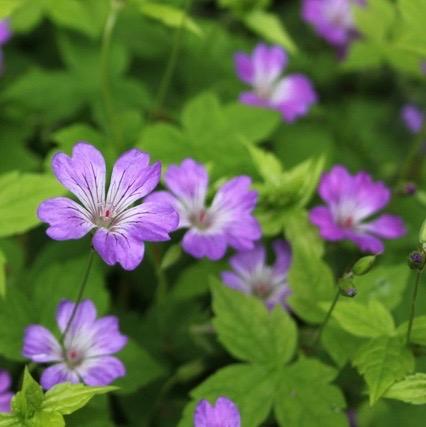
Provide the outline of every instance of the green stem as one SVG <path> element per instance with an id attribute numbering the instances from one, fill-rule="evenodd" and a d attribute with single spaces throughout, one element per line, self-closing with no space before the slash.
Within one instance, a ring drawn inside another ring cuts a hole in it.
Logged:
<path id="1" fill-rule="evenodd" d="M 171 81 L 177 62 L 180 50 L 184 26 L 186 17 L 191 5 L 191 0 L 184 0 L 182 18 L 179 26 L 176 31 L 173 44 L 171 53 L 164 73 L 161 80 L 159 88 L 154 105 L 153 114 L 158 113 L 161 109 L 169 88 Z"/>
<path id="2" fill-rule="evenodd" d="M 80 302 L 81 302 L 88 279 L 90 273 L 94 258 L 94 250 L 91 248 L 88 261 L 78 292 L 75 304 L 74 305 L 73 310 L 66 326 L 61 336 L 60 341 L 61 345 L 63 345 L 66 336 L 71 326 L 74 319 Z"/>
<path id="3" fill-rule="evenodd" d="M 338 301 L 341 294 L 341 292 L 340 288 L 338 288 L 334 298 L 330 307 L 323 321 L 318 330 L 314 340 L 313 344 L 315 347 L 318 343 L 322 333 L 329 320 L 334 309 Z"/>
<path id="4" fill-rule="evenodd" d="M 148 254 L 150 258 L 151 263 L 154 269 L 158 284 L 155 297 L 157 303 L 160 304 L 165 300 L 168 290 L 168 285 L 166 276 L 161 266 L 161 256 L 159 252 L 156 247 L 152 246 L 148 249 Z"/>
<path id="5" fill-rule="evenodd" d="M 421 276 L 422 272 L 423 271 L 419 270 L 417 271 L 416 272 L 416 276 L 415 283 L 412 296 L 411 304 L 409 321 L 408 326 L 406 340 L 406 344 L 409 345 L 410 341 L 413 323 L 415 314 L 415 310 L 417 294 Z"/>
<path id="6" fill-rule="evenodd" d="M 416 139 L 413 143 L 400 169 L 398 183 L 402 183 L 404 180 L 408 179 L 413 165 L 413 162 L 418 159 L 418 153 L 422 145 L 426 138 L 426 128 L 424 127 L 417 135 Z M 419 159 L 422 160 L 423 156 Z"/>
<path id="7" fill-rule="evenodd" d="M 110 10 L 105 25 L 102 37 L 101 52 L 101 91 L 106 114 L 107 123 L 109 123 L 110 129 L 113 139 L 118 145 L 119 147 L 122 146 L 122 133 L 119 122 L 116 118 L 110 83 L 109 69 L 112 35 L 117 19 L 119 12 L 123 6 L 123 3 L 119 0 L 111 0 Z"/>

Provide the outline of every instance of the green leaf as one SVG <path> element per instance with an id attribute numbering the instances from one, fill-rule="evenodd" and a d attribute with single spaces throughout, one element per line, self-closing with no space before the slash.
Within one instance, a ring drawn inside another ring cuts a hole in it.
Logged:
<path id="1" fill-rule="evenodd" d="M 0 298 L 5 296 L 6 294 L 6 273 L 5 269 L 6 265 L 6 258 L 4 253 L 1 249 L 0 252 Z"/>
<path id="2" fill-rule="evenodd" d="M 119 388 L 118 393 L 126 394 L 134 392 L 140 388 L 164 375 L 165 371 L 164 367 L 145 350 L 133 340 L 129 340 L 126 346 L 118 355 L 119 359 L 122 361 L 126 368 L 127 374 L 122 378 L 118 379 L 115 383 Z"/>
<path id="3" fill-rule="evenodd" d="M 24 174 L 14 171 L 0 176 L 0 216 L 2 220 L 0 224 L 0 237 L 23 233 L 36 226 L 39 222 L 36 213 L 39 204 L 44 200 L 50 197 L 63 195 L 64 190 L 53 176 L 36 174 Z"/>
<path id="4" fill-rule="evenodd" d="M 0 19 L 4 19 L 10 16 L 11 15 L 13 11 L 22 5 L 23 0 L 1 0 L 0 3 Z"/>
<path id="5" fill-rule="evenodd" d="M 179 244 L 176 244 L 169 247 L 162 258 L 160 267 L 162 270 L 166 270 L 178 262 L 182 254 L 182 250 Z"/>
<path id="6" fill-rule="evenodd" d="M 156 3 L 152 1 L 140 0 L 137 2 L 141 12 L 146 16 L 159 21 L 168 26 L 176 28 L 182 27 L 190 31 L 199 36 L 202 35 L 202 30 L 185 12 L 171 5 Z"/>
<path id="7" fill-rule="evenodd" d="M 278 17 L 278 16 L 271 13 L 265 12 L 259 9 L 256 9 L 244 17 L 245 24 L 253 31 L 271 43 L 277 43 L 281 45 L 290 52 L 293 53 L 297 51 L 296 45 L 294 43 L 283 24 Z"/>
<path id="8" fill-rule="evenodd" d="M 394 384 L 388 389 L 384 395 L 387 398 L 399 400 L 404 402 L 413 404 L 418 405 L 422 405 L 426 404 L 426 374 L 422 373 L 417 373 L 412 375 L 408 376 L 401 381 Z"/>
<path id="9" fill-rule="evenodd" d="M 410 339 L 410 342 L 419 345 L 426 346 L 426 316 L 419 316 L 414 318 L 413 321 Z M 399 335 L 405 337 L 407 333 L 408 325 L 408 321 L 400 325 L 397 331 Z"/>
<path id="10" fill-rule="evenodd" d="M 63 417 L 60 413 L 56 412 L 44 411 L 40 411 L 35 414 L 33 418 L 27 422 L 28 427 L 65 427 L 65 422 Z"/>
<path id="11" fill-rule="evenodd" d="M 221 369 L 211 376 L 205 381 L 191 392 L 193 402 L 185 407 L 184 416 L 177 427 L 193 427 L 193 415 L 196 404 L 200 399 L 206 399 L 213 403 L 219 396 L 226 396 L 234 401 L 237 405 L 240 411 L 242 419 L 242 425 L 245 427 L 256 427 L 263 424 L 267 417 L 271 409 L 276 385 L 276 378 L 275 371 L 260 365 L 234 364 Z"/>
<path id="12" fill-rule="evenodd" d="M 426 3 L 422 0 L 398 0 L 398 7 L 403 19 L 411 30 L 420 34 L 424 33 L 426 22 Z"/>
<path id="13" fill-rule="evenodd" d="M 219 340 L 233 356 L 239 359 L 256 363 L 261 363 L 279 367 L 289 361 L 295 352 L 297 339 L 297 330 L 294 322 L 279 305 L 270 313 L 264 303 L 252 296 L 230 289 L 221 283 L 215 280 L 212 287 L 213 297 L 213 308 L 215 315 L 213 322 Z"/>
<path id="14" fill-rule="evenodd" d="M 280 184 L 283 172 L 283 167 L 281 163 L 273 153 L 264 150 L 252 145 L 246 144 L 257 170 L 266 183 L 276 186 Z"/>
<path id="15" fill-rule="evenodd" d="M 414 359 L 411 353 L 405 344 L 405 340 L 398 337 L 383 337 L 374 338 L 361 347 L 353 360 L 353 364 L 364 377 L 369 389 L 369 397 L 370 405 L 373 405 L 389 388 L 393 384 L 414 369 Z"/>
<path id="16" fill-rule="evenodd" d="M 387 0 L 370 0 L 366 5 L 354 7 L 355 11 L 356 27 L 364 36 L 378 42 L 383 41 L 394 20 L 396 15 L 394 6 Z"/>
<path id="17" fill-rule="evenodd" d="M 86 405 L 94 396 L 108 393 L 117 390 L 117 387 L 112 386 L 104 387 L 91 387 L 81 384 L 62 383 L 56 385 L 51 389 L 47 391 L 42 406 L 42 410 L 50 412 L 58 412 L 63 415 L 68 415 L 76 411 Z"/>
<path id="18" fill-rule="evenodd" d="M 335 370 L 313 359 L 301 359 L 293 365 L 285 367 L 280 375 L 278 388 L 275 398 L 274 409 L 279 425 L 293 427 L 299 426 L 308 427 L 342 427 L 347 426 L 347 417 L 345 411 L 345 401 L 342 392 L 335 386 L 329 384 L 337 374 Z"/>
<path id="19" fill-rule="evenodd" d="M 41 386 L 33 379 L 26 366 L 24 373 L 22 388 L 13 398 L 11 404 L 13 413 L 23 420 L 32 418 L 41 408 L 44 396 Z"/>
<path id="20" fill-rule="evenodd" d="M 15 415 L 14 414 L 0 413 L 0 427 L 22 427 L 22 423 L 20 419 Z"/>
<path id="21" fill-rule="evenodd" d="M 369 301 L 368 306 L 353 300 L 348 301 L 339 301 L 333 312 L 333 316 L 344 330 L 358 337 L 379 337 L 383 335 L 391 336 L 395 331 L 395 325 L 391 314 L 382 304 L 375 300 Z"/>
<path id="22" fill-rule="evenodd" d="M 384 265 L 379 265 L 367 274 L 363 276 L 355 278 L 355 283 L 359 293 L 357 297 L 357 302 L 367 302 L 368 300 L 375 299 L 379 301 L 389 309 L 393 309 L 397 307 L 401 300 L 407 285 L 407 282 L 410 275 L 410 271 L 405 262 L 400 264 Z"/>

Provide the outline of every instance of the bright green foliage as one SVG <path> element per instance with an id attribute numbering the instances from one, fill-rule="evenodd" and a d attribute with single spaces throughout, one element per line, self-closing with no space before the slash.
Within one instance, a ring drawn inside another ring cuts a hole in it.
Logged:
<path id="1" fill-rule="evenodd" d="M 370 340 L 361 347 L 353 360 L 354 365 L 364 377 L 368 387 L 370 405 L 374 404 L 389 388 L 389 387 L 414 369 L 414 360 L 413 356 L 407 347 L 404 340 L 399 337 L 390 337 L 382 336 Z"/>
<path id="2" fill-rule="evenodd" d="M 219 370 L 191 392 L 194 402 L 204 398 L 213 401 L 218 397 L 223 395 L 235 400 L 241 412 L 243 425 L 251 427 L 263 425 L 273 407 L 273 409 L 281 426 L 299 426 L 302 419 L 306 426 L 315 426 L 319 417 L 323 424 L 331 427 L 345 426 L 346 420 L 343 410 L 345 404 L 344 399 L 339 389 L 329 384 L 335 378 L 337 371 L 314 359 L 302 358 L 289 365 L 295 351 L 297 336 L 295 324 L 280 306 L 269 312 L 263 303 L 250 296 L 239 293 L 214 280 L 212 284 L 214 319 L 213 323 L 219 340 L 233 356 L 249 363 L 230 365 Z M 191 427 L 195 403 L 187 405 L 179 427 Z M 320 389 L 321 401 L 317 398 Z"/>
<path id="3" fill-rule="evenodd" d="M 356 336 L 370 338 L 384 336 L 389 336 L 393 335 L 395 331 L 395 327 L 393 319 L 388 310 L 378 301 L 372 300 L 366 305 L 359 303 L 355 300 L 341 301 L 336 307 L 333 312 L 333 316 L 344 330 Z"/>
<path id="4" fill-rule="evenodd" d="M 36 174 L 23 174 L 17 171 L 0 175 L 0 216 L 2 219 L 0 223 L 0 237 L 3 237 L 25 232 L 37 225 L 39 221 L 36 215 L 37 208 L 41 201 L 47 198 L 64 193 L 63 189 L 52 176 Z"/>
<path id="5" fill-rule="evenodd" d="M 413 322 L 410 339 L 410 342 L 419 345 L 426 346 L 426 316 L 421 316 L 415 317 Z M 406 336 L 408 326 L 408 322 L 404 322 L 398 329 L 398 334 L 402 336 Z"/>
<path id="6" fill-rule="evenodd" d="M 402 380 L 392 385 L 385 394 L 384 397 L 392 399 L 400 400 L 405 402 L 417 405 L 422 405 L 426 404 L 426 374 L 422 373 L 418 373 L 413 375 L 408 376 Z"/>
<path id="7" fill-rule="evenodd" d="M 0 297 L 4 297 L 6 293 L 6 279 L 5 268 L 7 260 L 3 252 L 3 251 L 0 250 Z"/>

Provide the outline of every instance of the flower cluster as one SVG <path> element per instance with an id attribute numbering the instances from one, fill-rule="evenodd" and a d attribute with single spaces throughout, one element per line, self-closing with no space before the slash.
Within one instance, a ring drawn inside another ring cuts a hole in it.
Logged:
<path id="1" fill-rule="evenodd" d="M 281 113 L 285 121 L 290 123 L 307 114 L 310 108 L 317 100 L 317 96 L 309 79 L 305 76 L 301 74 L 291 74 L 285 77 L 280 77 L 287 65 L 288 59 L 286 52 L 279 46 L 275 46 L 269 47 L 264 44 L 258 44 L 251 55 L 240 52 L 235 55 L 235 65 L 237 74 L 240 79 L 251 86 L 253 90 L 241 94 L 240 101 L 245 104 L 274 109 Z"/>
<path id="2" fill-rule="evenodd" d="M 64 382 L 77 383 L 81 381 L 90 386 L 104 386 L 125 375 L 126 371 L 122 362 L 112 355 L 123 349 L 128 339 L 119 332 L 118 319 L 114 316 L 107 316 L 97 319 L 97 311 L 92 301 L 86 300 L 77 305 L 64 299 L 58 306 L 56 316 L 57 325 L 62 335 L 59 342 L 49 330 L 40 325 L 29 325 L 25 332 L 23 350 L 23 356 L 36 363 L 53 364 L 43 371 L 40 382 L 45 389 L 49 389 L 55 385 Z"/>

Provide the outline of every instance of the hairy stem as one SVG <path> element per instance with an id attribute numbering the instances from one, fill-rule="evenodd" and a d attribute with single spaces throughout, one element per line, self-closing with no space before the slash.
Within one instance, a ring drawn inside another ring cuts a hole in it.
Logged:
<path id="1" fill-rule="evenodd" d="M 63 345 L 64 341 L 69 330 L 76 315 L 79 304 L 81 302 L 88 279 L 90 273 L 94 258 L 94 250 L 91 248 L 90 252 L 87 265 L 79 288 L 75 304 L 73 310 L 66 326 L 61 336 L 60 341 L 61 345 Z"/>
<path id="2" fill-rule="evenodd" d="M 118 146 L 122 146 L 122 133 L 119 121 L 116 119 L 110 82 L 110 76 L 109 72 L 110 58 L 112 35 L 117 19 L 119 12 L 123 5 L 119 0 L 111 0 L 110 10 L 106 21 L 102 37 L 101 52 L 101 76 L 101 92 L 106 114 L 107 123 L 109 123 L 110 128 L 110 132 L 115 142 Z"/>
<path id="3" fill-rule="evenodd" d="M 416 276 L 412 297 L 411 304 L 409 321 L 408 326 L 406 340 L 406 344 L 409 345 L 410 343 L 412 328 L 415 314 L 415 310 L 417 294 L 421 276 L 422 272 L 423 271 L 420 270 L 416 271 Z"/>
<path id="4" fill-rule="evenodd" d="M 317 345 L 321 337 L 321 335 L 328 322 L 337 303 L 341 294 L 341 292 L 340 288 L 338 288 L 334 298 L 328 311 L 316 334 L 313 344 L 315 346 Z"/>
<path id="5" fill-rule="evenodd" d="M 182 19 L 178 28 L 176 31 L 174 39 L 171 53 L 164 73 L 162 77 L 152 113 L 158 113 L 161 109 L 169 88 L 174 71 L 176 66 L 180 51 L 182 38 L 184 27 L 186 17 L 191 4 L 191 0 L 184 0 L 183 8 L 183 12 Z"/>

